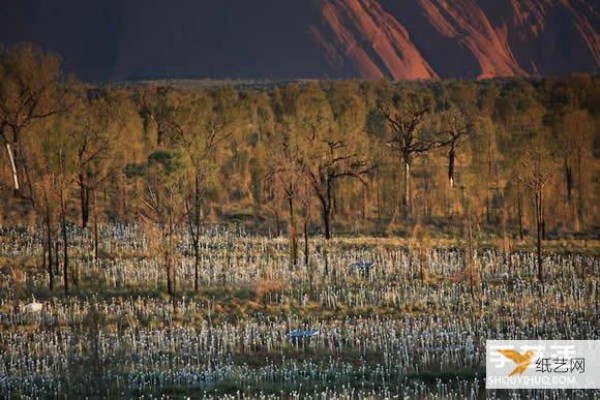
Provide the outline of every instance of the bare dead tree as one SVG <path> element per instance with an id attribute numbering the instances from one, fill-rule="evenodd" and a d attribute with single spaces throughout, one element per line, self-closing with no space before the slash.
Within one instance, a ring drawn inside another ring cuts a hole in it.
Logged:
<path id="1" fill-rule="evenodd" d="M 523 169 L 526 174 L 525 181 L 533 196 L 536 220 L 536 226 L 537 240 L 536 245 L 537 253 L 538 279 L 542 285 L 544 281 L 543 277 L 542 254 L 542 240 L 545 240 L 545 236 L 546 224 L 544 212 L 544 190 L 546 186 L 550 181 L 552 177 L 552 171 L 551 158 L 547 151 L 543 148 L 541 143 L 534 143 L 525 153 L 522 162 Z"/>
<path id="2" fill-rule="evenodd" d="M 426 102 L 410 101 L 410 106 L 407 112 L 394 112 L 388 108 L 381 106 L 379 111 L 383 114 L 392 130 L 392 137 L 387 143 L 398 155 L 404 168 L 403 169 L 404 184 L 403 209 L 405 219 L 410 215 L 411 209 L 411 167 L 415 158 L 443 145 L 443 143 L 436 139 L 423 134 L 422 129 L 424 120 L 430 111 L 430 107 Z"/>
<path id="3" fill-rule="evenodd" d="M 443 127 L 439 135 L 438 141 L 437 145 L 448 148 L 447 156 L 448 160 L 448 180 L 450 188 L 453 188 L 455 183 L 455 163 L 457 150 L 467 137 L 473 133 L 476 127 L 474 123 L 468 121 L 464 115 L 459 109 L 452 108 L 442 113 L 442 121 Z"/>
<path id="4" fill-rule="evenodd" d="M 336 183 L 339 179 L 346 178 L 356 179 L 365 185 L 368 185 L 364 177 L 376 168 L 375 164 L 352 151 L 343 141 L 326 140 L 321 142 L 326 146 L 322 147 L 323 153 L 313 153 L 310 160 L 306 162 L 304 169 L 315 194 L 320 202 L 322 220 L 324 227 L 326 240 L 331 239 L 331 224 L 333 205 L 333 193 Z"/>

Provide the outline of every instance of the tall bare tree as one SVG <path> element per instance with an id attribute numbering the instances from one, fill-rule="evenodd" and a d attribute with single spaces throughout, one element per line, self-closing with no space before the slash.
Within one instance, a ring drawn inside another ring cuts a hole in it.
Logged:
<path id="1" fill-rule="evenodd" d="M 304 169 L 313 190 L 319 201 L 321 208 L 321 215 L 326 240 L 330 240 L 332 233 L 331 225 L 335 184 L 341 179 L 346 178 L 356 179 L 366 185 L 365 176 L 376 168 L 375 164 L 369 159 L 358 154 L 355 149 L 348 145 L 343 140 L 319 139 L 312 134 L 309 140 L 311 152 L 304 164 Z"/>
<path id="2" fill-rule="evenodd" d="M 463 112 L 455 108 L 450 108 L 442 113 L 441 117 L 443 126 L 439 132 L 438 144 L 447 148 L 448 170 L 448 181 L 450 188 L 453 188 L 455 183 L 455 164 L 458 147 L 465 141 L 468 136 L 474 132 L 476 125 L 467 119 Z M 436 146 L 436 143 L 431 146 Z"/>
<path id="3" fill-rule="evenodd" d="M 399 156 L 403 169 L 404 184 L 403 207 L 404 218 L 409 217 L 411 210 L 411 167 L 415 158 L 420 155 L 426 154 L 429 151 L 442 145 L 437 139 L 428 135 L 424 134 L 422 129 L 424 120 L 430 112 L 430 106 L 427 100 L 411 96 L 407 101 L 405 107 L 396 107 L 396 111 L 392 111 L 388 106 L 380 106 L 380 110 L 387 120 L 392 130 L 392 137 L 388 140 L 387 144 Z"/>
<path id="4" fill-rule="evenodd" d="M 545 200 L 544 195 L 546 186 L 550 182 L 552 175 L 552 159 L 547 149 L 543 147 L 542 141 L 538 138 L 526 150 L 522 161 L 523 169 L 525 176 L 525 181 L 531 192 L 534 202 L 536 222 L 536 229 L 537 239 L 536 243 L 537 255 L 538 279 L 543 285 L 544 279 L 543 275 L 542 254 L 542 240 L 545 240 L 546 223 L 544 211 Z"/>

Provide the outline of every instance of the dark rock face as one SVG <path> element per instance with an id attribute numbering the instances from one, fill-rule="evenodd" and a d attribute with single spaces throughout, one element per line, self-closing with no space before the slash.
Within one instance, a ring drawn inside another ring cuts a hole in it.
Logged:
<path id="1" fill-rule="evenodd" d="M 483 78 L 504 76 L 563 75 L 577 71 L 600 72 L 600 3 L 590 0 L 298 0 L 291 1 L 271 0 L 211 0 L 187 1 L 132 0 L 83 3 L 72 0 L 58 0 L 50 4 L 40 0 L 0 0 L 0 40 L 5 44 L 21 41 L 34 41 L 63 55 L 66 68 L 86 80 L 121 80 L 147 78 L 235 78 L 240 79 L 359 78 L 426 79 L 442 77 Z"/>

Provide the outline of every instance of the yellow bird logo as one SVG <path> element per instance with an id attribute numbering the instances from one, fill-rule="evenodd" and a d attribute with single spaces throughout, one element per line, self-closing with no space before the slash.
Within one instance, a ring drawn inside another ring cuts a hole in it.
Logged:
<path id="1" fill-rule="evenodd" d="M 529 350 L 522 354 L 514 350 L 508 349 L 504 350 L 499 350 L 497 351 L 518 365 L 508 376 L 510 377 L 517 374 L 521 375 L 527 368 L 531 364 L 531 360 L 534 354 L 534 351 Z"/>

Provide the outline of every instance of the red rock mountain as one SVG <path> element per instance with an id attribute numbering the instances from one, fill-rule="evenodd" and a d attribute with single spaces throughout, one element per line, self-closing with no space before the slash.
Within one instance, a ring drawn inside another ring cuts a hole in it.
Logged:
<path id="1" fill-rule="evenodd" d="M 311 33 L 315 41 L 320 44 L 332 68 L 345 69 L 349 63 L 363 78 L 389 77 L 396 79 L 412 79 L 440 77 L 476 77 L 481 78 L 536 75 L 553 75 L 580 70 L 599 72 L 600 68 L 600 3 L 595 0 L 417 0 L 412 1 L 388 0 L 320 0 L 321 23 L 311 26 Z"/>
<path id="2" fill-rule="evenodd" d="M 67 69 L 85 80 L 118 80 L 142 78 L 204 78 L 279 79 L 360 77 L 364 78 L 423 79 L 443 77 L 478 78 L 506 76 L 563 75 L 576 71 L 600 72 L 600 0 L 231 0 L 138 0 L 93 2 L 77 0 L 0 0 L 0 45 L 24 40 L 38 42 L 44 47 L 61 53 Z"/>

